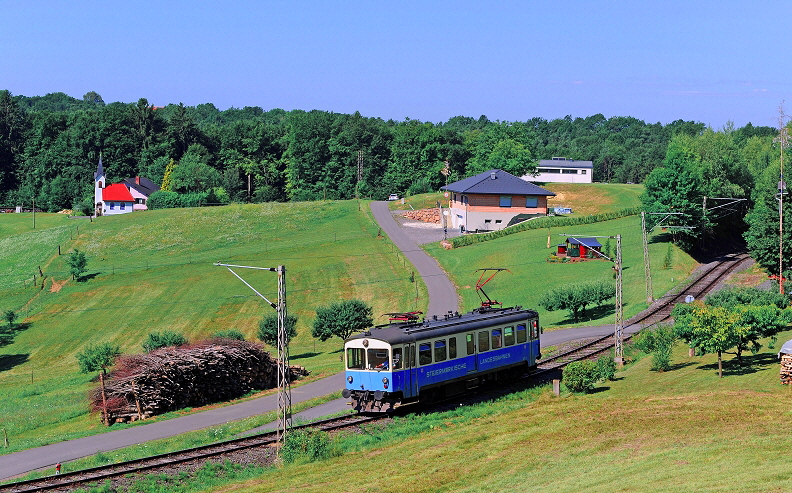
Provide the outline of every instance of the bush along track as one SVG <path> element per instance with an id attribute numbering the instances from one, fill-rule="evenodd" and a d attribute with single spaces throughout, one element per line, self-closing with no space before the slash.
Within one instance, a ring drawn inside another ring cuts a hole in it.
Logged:
<path id="1" fill-rule="evenodd" d="M 512 234 L 530 230 L 564 226 L 570 226 L 596 223 L 639 214 L 640 208 L 629 208 L 614 212 L 597 214 L 577 217 L 560 217 L 554 216 L 535 219 L 522 222 L 510 227 L 501 230 L 478 234 L 468 234 L 451 239 L 452 247 L 457 248 L 495 239 Z"/>

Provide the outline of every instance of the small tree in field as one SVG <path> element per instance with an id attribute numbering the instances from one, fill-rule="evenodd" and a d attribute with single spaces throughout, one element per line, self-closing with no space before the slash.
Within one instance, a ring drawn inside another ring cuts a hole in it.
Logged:
<path id="1" fill-rule="evenodd" d="M 150 333 L 143 344 L 143 348 L 145 352 L 149 353 L 159 348 L 184 345 L 188 343 L 187 339 L 182 334 L 171 331 L 163 331 L 162 333 L 158 332 Z"/>
<path id="2" fill-rule="evenodd" d="M 749 328 L 744 325 L 740 324 L 740 314 L 719 306 L 709 306 L 699 301 L 688 304 L 678 304 L 673 313 L 675 320 L 674 328 L 678 336 L 690 345 L 705 353 L 716 353 L 718 358 L 718 374 L 722 379 L 722 354 L 731 348 L 735 347 L 748 332 Z"/>
<path id="3" fill-rule="evenodd" d="M 85 253 L 76 249 L 67 256 L 66 261 L 74 280 L 80 280 L 87 267 L 87 259 Z"/>
<path id="4" fill-rule="evenodd" d="M 9 309 L 4 312 L 4 318 L 8 324 L 9 328 L 13 328 L 15 320 L 17 319 L 17 313 L 12 310 Z"/>
<path id="5" fill-rule="evenodd" d="M 121 354 L 119 346 L 108 343 L 103 343 L 98 345 L 91 344 L 82 352 L 77 354 L 77 358 L 80 370 L 83 373 L 101 372 L 105 374 L 108 367 L 112 366 L 116 357 Z"/>
<path id="6" fill-rule="evenodd" d="M 267 344 L 274 347 L 277 346 L 278 336 L 278 314 L 271 314 L 263 317 L 259 324 L 258 338 Z M 286 326 L 287 345 L 297 335 L 296 326 L 298 318 L 294 315 L 287 315 Z"/>
<path id="7" fill-rule="evenodd" d="M 353 299 L 339 302 L 333 302 L 328 306 L 318 308 L 316 318 L 313 325 L 312 336 L 324 341 L 334 336 L 345 339 L 355 332 L 363 330 L 373 325 L 373 309 L 361 300 Z"/>
<path id="8" fill-rule="evenodd" d="M 642 351 L 652 355 L 652 370 L 664 372 L 671 369 L 671 357 L 673 346 L 677 339 L 677 335 L 672 326 L 662 326 L 654 330 L 644 330 L 635 336 L 634 341 L 635 346 Z"/>

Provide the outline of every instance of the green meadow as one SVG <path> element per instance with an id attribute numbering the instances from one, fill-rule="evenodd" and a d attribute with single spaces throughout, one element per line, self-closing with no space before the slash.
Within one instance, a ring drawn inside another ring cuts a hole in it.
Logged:
<path id="1" fill-rule="evenodd" d="M 20 325 L 12 344 L 0 348 L 0 426 L 7 431 L 11 445 L 4 453 L 103 431 L 97 416 L 88 415 L 86 394 L 95 375 L 79 374 L 75 356 L 90 343 L 109 342 L 120 345 L 123 353 L 142 353 L 141 344 L 150 332 L 166 330 L 181 332 L 191 341 L 207 338 L 219 330 L 238 329 L 250 340 L 255 339 L 260 318 L 275 311 L 218 262 L 265 267 L 286 266 L 288 311 L 298 316 L 298 335 L 290 344 L 291 362 L 309 368 L 312 380 L 341 371 L 341 341 L 336 338 L 321 343 L 309 335 L 316 308 L 339 299 L 360 298 L 373 306 L 375 315 L 398 310 L 424 310 L 427 304 L 425 286 L 412 284 L 405 260 L 379 232 L 366 203 L 343 202 L 237 205 L 212 208 L 161 210 L 88 220 L 69 219 L 59 214 L 37 214 L 36 231 L 30 214 L 10 214 L 0 217 L 2 228 L 0 270 L 4 280 L 0 293 L 0 309 L 17 311 Z M 236 272 L 270 300 L 277 300 L 277 274 L 265 271 L 236 268 Z M 83 282 L 72 281 L 63 255 L 56 255 L 59 244 L 63 254 L 75 248 L 88 253 L 88 271 Z M 31 283 L 40 265 L 45 276 L 44 285 Z"/>
<path id="2" fill-rule="evenodd" d="M 647 308 L 643 252 L 640 220 L 640 216 L 632 216 L 610 221 L 570 227 L 526 231 L 488 241 L 446 251 L 437 244 L 426 245 L 426 250 L 437 259 L 455 283 L 465 308 L 472 309 L 480 303 L 475 288 L 479 275 L 476 269 L 492 267 L 510 270 L 499 274 L 484 288 L 489 296 L 507 306 L 520 305 L 538 310 L 543 328 L 548 329 L 560 326 L 598 325 L 615 322 L 614 302 L 607 303 L 600 307 L 588 307 L 584 320 L 575 324 L 566 311 L 547 312 L 536 304 L 543 293 L 555 287 L 596 280 L 610 280 L 614 279 L 613 263 L 598 259 L 566 263 L 550 263 L 547 259 L 566 238 L 563 234 L 571 234 L 579 237 L 621 235 L 623 263 L 623 294 L 625 319 Z M 697 263 L 692 258 L 672 245 L 672 265 L 668 268 L 662 267 L 669 247 L 664 234 L 649 237 L 649 252 L 652 269 L 653 291 L 656 299 L 691 274 Z M 615 251 L 617 239 L 610 239 L 611 249 Z M 600 237 L 600 243 L 605 244 L 608 240 Z"/>
<path id="3" fill-rule="evenodd" d="M 680 343 L 674 351 L 672 371 L 651 372 L 651 358 L 635 354 L 639 359 L 616 373 L 615 381 L 602 382 L 591 394 L 563 394 L 556 398 L 548 386 L 521 390 L 497 400 L 444 412 L 400 418 L 386 428 L 334 439 L 329 459 L 257 471 L 259 477 L 212 487 L 211 491 L 243 493 L 260 491 L 279 492 L 373 492 L 401 490 L 407 484 L 411 492 L 516 492 L 533 491 L 578 492 L 784 492 L 792 490 L 792 476 L 787 455 L 792 442 L 788 430 L 790 389 L 779 384 L 777 349 L 766 348 L 748 357 L 743 367 L 728 359 L 724 378 L 718 379 L 716 356 L 687 357 L 687 347 Z M 200 482 L 181 491 L 207 491 Z M 792 337 L 792 331 L 779 335 L 782 341 Z"/>

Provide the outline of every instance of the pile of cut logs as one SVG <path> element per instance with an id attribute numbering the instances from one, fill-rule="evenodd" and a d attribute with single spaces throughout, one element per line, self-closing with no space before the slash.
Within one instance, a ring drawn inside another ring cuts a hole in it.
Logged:
<path id="1" fill-rule="evenodd" d="M 433 223 L 440 223 L 440 217 L 439 210 L 435 208 L 430 209 L 425 209 L 405 211 L 403 216 L 410 219 Z"/>
<path id="2" fill-rule="evenodd" d="M 781 354 L 780 372 L 780 376 L 781 384 L 792 384 L 792 354 Z"/>
<path id="3" fill-rule="evenodd" d="M 277 387 L 277 360 L 255 343 L 225 339 L 216 339 L 189 346 L 163 348 L 150 353 L 122 356 L 117 362 L 114 370 L 104 381 L 104 397 L 101 386 L 91 391 L 90 398 L 93 410 L 102 413 L 106 409 L 105 423 L 133 421 L 188 407 L 195 407 L 239 397 L 251 391 Z M 289 376 L 292 380 L 308 374 L 304 367 L 290 366 Z"/>

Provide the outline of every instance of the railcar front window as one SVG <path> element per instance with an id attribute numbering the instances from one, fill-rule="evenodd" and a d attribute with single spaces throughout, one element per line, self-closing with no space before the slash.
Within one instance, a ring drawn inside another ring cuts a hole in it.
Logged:
<path id="1" fill-rule="evenodd" d="M 402 367 L 402 348 L 394 348 L 393 351 L 393 369 L 396 370 L 400 370 Z"/>
<path id="2" fill-rule="evenodd" d="M 515 338 L 514 331 L 513 327 L 506 327 L 504 330 L 504 342 L 506 346 L 510 346 L 514 345 L 515 341 Z"/>
<path id="3" fill-rule="evenodd" d="M 449 359 L 455 359 L 457 356 L 456 338 L 454 337 L 453 337 L 449 339 Z"/>
<path id="4" fill-rule="evenodd" d="M 419 362 L 421 366 L 427 365 L 431 364 L 432 360 L 431 348 L 431 344 L 427 343 L 424 343 L 419 345 Z"/>
<path id="5" fill-rule="evenodd" d="M 365 354 L 364 349 L 360 348 L 347 348 L 347 369 L 365 369 Z"/>
<path id="6" fill-rule="evenodd" d="M 489 350 L 489 331 L 480 331 L 478 334 L 478 340 L 479 352 L 484 352 Z"/>
<path id="7" fill-rule="evenodd" d="M 492 332 L 492 348 L 495 349 L 502 347 L 502 333 L 501 329 L 493 329 Z"/>
<path id="8" fill-rule="evenodd" d="M 527 340 L 527 334 L 526 325 L 522 324 L 517 325 L 516 339 L 518 344 L 525 343 Z"/>
<path id="9" fill-rule="evenodd" d="M 367 355 L 368 363 L 368 368 L 376 370 L 389 370 L 389 351 L 386 349 L 368 349 Z"/>
<path id="10" fill-rule="evenodd" d="M 434 361 L 437 362 L 444 361 L 447 359 L 446 352 L 446 340 L 439 340 L 435 342 L 434 355 Z"/>

